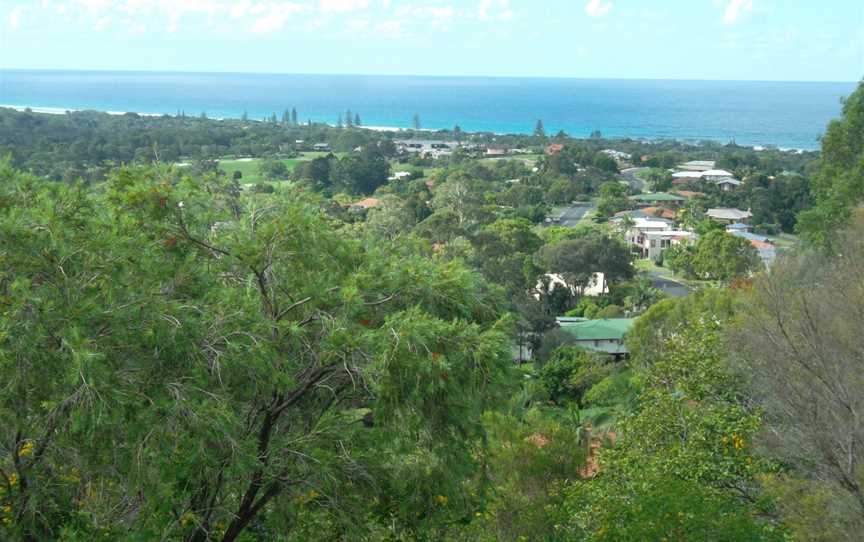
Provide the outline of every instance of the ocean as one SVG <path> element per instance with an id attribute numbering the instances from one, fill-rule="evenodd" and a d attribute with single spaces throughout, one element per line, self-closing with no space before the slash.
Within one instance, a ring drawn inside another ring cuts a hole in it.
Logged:
<path id="1" fill-rule="evenodd" d="M 562 130 L 575 137 L 586 137 L 595 130 L 610 138 L 676 139 L 691 142 L 703 140 L 798 149 L 815 149 L 828 121 L 841 113 L 841 98 L 854 91 L 856 83 L 641 80 L 609 80 L 593 79 L 261 74 L 0 70 L 0 105 L 40 108 L 50 111 L 89 109 L 102 111 L 199 115 L 202 111 L 212 118 L 239 118 L 245 110 L 251 119 L 260 119 L 296 107 L 300 119 L 335 124 L 340 114 L 350 109 L 366 126 L 411 128 L 415 114 L 425 129 L 451 128 L 458 124 L 463 130 L 502 133 L 530 133 L 541 118 L 549 135 Z"/>

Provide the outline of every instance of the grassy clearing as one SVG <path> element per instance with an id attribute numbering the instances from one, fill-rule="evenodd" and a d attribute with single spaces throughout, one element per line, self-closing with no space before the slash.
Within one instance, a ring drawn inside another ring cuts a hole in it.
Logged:
<path id="1" fill-rule="evenodd" d="M 261 159 L 257 158 L 251 159 L 230 159 L 220 160 L 219 165 L 220 170 L 231 176 L 236 171 L 240 171 L 242 175 L 241 181 L 243 184 L 252 183 L 260 183 L 265 182 L 265 178 L 261 177 L 258 171 L 258 165 Z M 327 156 L 329 152 L 306 152 L 301 154 L 296 158 L 280 160 L 285 164 L 289 171 L 293 170 L 299 163 L 306 161 L 310 161 L 316 158 Z M 334 153 L 338 158 L 345 153 Z"/>
<path id="2" fill-rule="evenodd" d="M 797 245 L 799 241 L 798 237 L 795 235 L 787 233 L 782 233 L 776 236 L 767 236 L 778 248 L 786 250 L 790 249 Z"/>
<path id="3" fill-rule="evenodd" d="M 480 161 L 489 163 L 498 161 L 507 160 L 512 160 L 525 162 L 528 165 L 534 165 L 537 161 L 537 160 L 543 156 L 542 154 L 517 154 L 515 155 L 510 155 L 501 157 L 497 157 L 481 158 Z"/>

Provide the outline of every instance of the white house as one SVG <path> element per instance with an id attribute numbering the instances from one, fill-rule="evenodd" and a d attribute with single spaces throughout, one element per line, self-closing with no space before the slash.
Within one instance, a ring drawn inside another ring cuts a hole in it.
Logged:
<path id="1" fill-rule="evenodd" d="M 658 260 L 665 250 L 674 245 L 693 243 L 697 237 L 695 233 L 674 228 L 674 223 L 670 220 L 650 217 L 648 218 L 631 218 L 632 224 L 625 235 L 628 242 L 637 249 L 640 258 Z M 613 222 L 623 223 L 624 217 L 613 219 Z"/>
<path id="2" fill-rule="evenodd" d="M 669 248 L 676 245 L 682 244 L 686 245 L 695 242 L 697 235 L 693 232 L 681 230 L 665 230 L 645 234 L 643 243 L 640 247 L 643 258 L 655 261 L 659 260 L 663 253 Z"/>
<path id="3" fill-rule="evenodd" d="M 412 173 L 405 171 L 396 172 L 387 179 L 390 181 L 398 181 L 407 179 L 411 177 Z"/>
<path id="4" fill-rule="evenodd" d="M 547 274 L 538 281 L 535 287 L 534 294 L 534 298 L 539 300 L 542 292 L 546 289 L 546 283 L 548 283 L 548 292 L 551 292 L 557 288 L 564 288 L 569 289 L 572 295 L 580 294 L 584 296 L 595 297 L 605 294 L 609 292 L 608 286 L 605 280 L 605 274 L 599 272 L 594 274 L 588 285 L 579 292 L 575 286 L 570 284 L 559 274 Z"/>
<path id="5" fill-rule="evenodd" d="M 424 157 L 439 158 L 451 155 L 454 149 L 459 146 L 458 142 L 435 140 L 395 140 L 394 143 L 400 153 L 407 154 L 419 154 Z"/>

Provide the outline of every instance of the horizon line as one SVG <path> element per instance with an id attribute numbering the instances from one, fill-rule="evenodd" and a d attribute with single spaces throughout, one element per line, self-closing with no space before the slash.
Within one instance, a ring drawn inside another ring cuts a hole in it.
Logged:
<path id="1" fill-rule="evenodd" d="M 687 82 L 729 82 L 752 83 L 809 83 L 856 84 L 864 82 L 864 77 L 858 80 L 842 81 L 838 80 L 750 79 L 724 79 L 660 77 L 587 77 L 558 75 L 554 76 L 524 75 L 470 75 L 436 74 L 387 74 L 365 73 L 312 73 L 266 72 L 174 70 L 118 69 L 62 68 L 20 68 L 0 66 L 0 72 L 68 72 L 91 73 L 152 74 L 185 74 L 208 75 L 264 75 L 346 77 L 394 77 L 466 79 L 526 79 L 549 80 L 591 80 L 624 81 L 664 81 Z"/>

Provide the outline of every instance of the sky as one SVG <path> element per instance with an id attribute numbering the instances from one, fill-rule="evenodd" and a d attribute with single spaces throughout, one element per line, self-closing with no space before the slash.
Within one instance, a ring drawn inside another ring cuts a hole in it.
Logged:
<path id="1" fill-rule="evenodd" d="M 864 77 L 864 0 L 267 0 L 0 0 L 0 68 L 353 74 L 748 80 L 857 81 Z"/>

